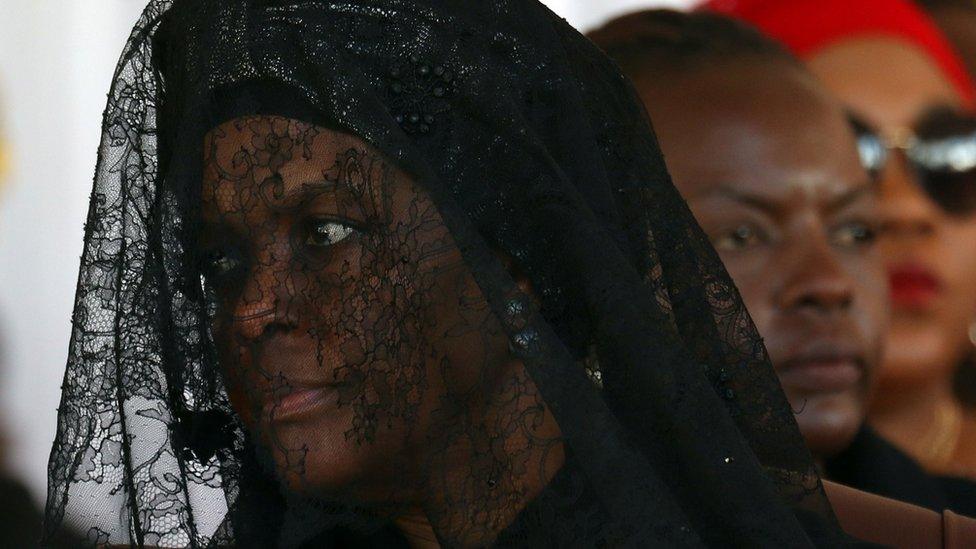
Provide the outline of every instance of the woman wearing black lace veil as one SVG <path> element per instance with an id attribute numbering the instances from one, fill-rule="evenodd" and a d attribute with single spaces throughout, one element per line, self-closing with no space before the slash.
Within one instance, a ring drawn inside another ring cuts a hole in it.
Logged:
<path id="1" fill-rule="evenodd" d="M 547 545 L 835 545 L 843 541 L 789 409 L 737 292 L 669 179 L 645 115 L 623 77 L 592 45 L 541 5 L 531 2 L 362 2 L 181 0 L 151 2 L 123 53 L 109 99 L 88 223 L 57 437 L 51 457 L 46 536 L 71 527 L 96 544 L 164 546 Z"/>

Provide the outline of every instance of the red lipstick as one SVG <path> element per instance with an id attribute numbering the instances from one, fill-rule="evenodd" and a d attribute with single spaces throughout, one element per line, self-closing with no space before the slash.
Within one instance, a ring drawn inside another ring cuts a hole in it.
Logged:
<path id="1" fill-rule="evenodd" d="M 925 308 L 942 292 L 942 284 L 939 278 L 930 270 L 920 265 L 913 263 L 902 263 L 889 268 L 890 295 L 893 307 L 903 309 L 920 309 Z"/>

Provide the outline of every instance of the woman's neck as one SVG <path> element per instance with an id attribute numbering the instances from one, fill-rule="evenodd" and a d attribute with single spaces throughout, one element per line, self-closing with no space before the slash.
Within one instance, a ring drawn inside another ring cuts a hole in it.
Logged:
<path id="1" fill-rule="evenodd" d="M 490 546 L 502 532 L 515 521 L 523 509 L 541 493 L 562 466 L 565 458 L 558 425 L 521 362 L 514 361 L 501 373 L 497 389 L 487 398 L 477 421 L 470 417 L 453 418 L 449 423 L 454 426 L 445 445 L 430 448 L 426 468 L 430 472 L 424 488 L 426 495 L 422 513 L 408 514 L 395 522 L 402 532 L 417 548 L 437 547 L 437 539 L 453 546 Z"/>
<path id="2" fill-rule="evenodd" d="M 421 509 L 418 509 L 399 515 L 394 521 L 395 526 L 399 529 L 413 549 L 440 549 L 440 544 L 432 526 L 425 513 Z"/>

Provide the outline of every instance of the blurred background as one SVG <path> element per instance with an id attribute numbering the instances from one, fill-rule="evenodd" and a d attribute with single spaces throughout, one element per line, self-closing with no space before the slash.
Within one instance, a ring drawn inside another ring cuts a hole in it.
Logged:
<path id="1" fill-rule="evenodd" d="M 47 459 L 55 432 L 57 408 L 67 352 L 72 307 L 88 199 L 94 170 L 101 115 L 116 59 L 146 0 L 1 0 L 0 5 L 0 434 L 0 462 L 9 475 L 24 481 L 39 505 L 45 501 Z M 694 0 L 543 0 L 553 10 L 583 32 L 612 17 L 637 8 L 656 6 L 684 7 Z"/>

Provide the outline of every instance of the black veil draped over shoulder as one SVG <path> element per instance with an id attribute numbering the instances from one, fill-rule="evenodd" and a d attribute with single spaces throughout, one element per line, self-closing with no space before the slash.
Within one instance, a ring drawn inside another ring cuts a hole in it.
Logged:
<path id="1" fill-rule="evenodd" d="M 348 0 L 152 0 L 125 46 L 109 95 L 85 238 L 57 436 L 50 459 L 45 537 L 73 529 L 94 545 L 223 547 L 362 545 L 421 526 L 442 545 L 648 546 L 653 545 L 834 546 L 845 542 L 751 320 L 731 281 L 670 180 L 647 117 L 626 80 L 593 45 L 536 1 Z"/>

